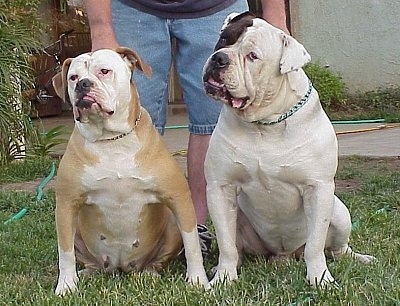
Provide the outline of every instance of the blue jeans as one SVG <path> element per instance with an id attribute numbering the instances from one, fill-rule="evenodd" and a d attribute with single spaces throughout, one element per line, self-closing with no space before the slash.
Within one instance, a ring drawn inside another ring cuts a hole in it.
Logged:
<path id="1" fill-rule="evenodd" d="M 219 37 L 220 29 L 225 18 L 229 13 L 248 11 L 248 5 L 246 0 L 239 0 L 231 6 L 219 12 L 209 16 L 191 19 L 169 19 L 161 18 L 136 10 L 117 1 L 112 1 L 112 15 L 114 28 L 118 42 L 122 46 L 128 47 L 136 51 L 139 55 L 152 69 L 152 75 L 149 80 L 137 71 L 132 75 L 138 89 L 141 104 L 150 114 L 156 128 L 163 134 L 167 119 L 168 85 L 172 56 L 171 38 L 175 38 L 178 45 L 175 58 L 176 68 L 183 94 L 183 98 L 187 108 L 189 124 L 189 132 L 193 134 L 211 134 L 215 127 L 221 108 L 221 104 L 206 96 L 203 86 L 202 77 L 202 70 L 207 58 L 212 54 L 215 45 Z"/>

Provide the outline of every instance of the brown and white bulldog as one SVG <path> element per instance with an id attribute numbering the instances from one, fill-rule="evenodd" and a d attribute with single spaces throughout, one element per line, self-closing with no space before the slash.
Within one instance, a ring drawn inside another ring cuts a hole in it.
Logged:
<path id="1" fill-rule="evenodd" d="M 212 136 L 206 158 L 205 169 L 207 184 L 207 198 L 210 215 L 214 224 L 220 253 L 218 266 L 211 284 L 225 278 L 229 281 L 237 278 L 237 267 L 242 253 L 265 255 L 269 257 L 294 255 L 303 253 L 307 268 L 307 278 L 312 285 L 323 285 L 335 281 L 327 267 L 324 250 L 335 256 L 348 255 L 362 262 L 370 262 L 374 257 L 353 252 L 348 244 L 351 227 L 351 220 L 348 210 L 341 200 L 334 195 L 334 179 L 338 159 L 336 135 L 332 126 L 321 106 L 317 92 L 301 68 L 310 60 L 309 54 L 301 44 L 280 30 L 248 13 L 229 17 L 223 28 L 214 53 L 210 56 L 205 65 L 203 79 L 206 92 L 224 104 L 217 126 Z"/>
<path id="2" fill-rule="evenodd" d="M 192 283 L 208 284 L 200 248 L 193 205 L 186 180 L 177 163 L 168 151 L 163 141 L 154 127 L 148 114 L 140 105 L 136 88 L 131 79 L 132 70 L 136 68 L 150 75 L 150 68 L 142 62 L 135 52 L 126 48 L 114 50 L 102 50 L 83 54 L 64 62 L 62 72 L 54 77 L 53 83 L 58 95 L 65 100 L 69 98 L 73 108 L 75 127 L 58 170 L 56 188 L 56 220 L 59 260 L 59 274 L 56 294 L 63 295 L 76 289 L 78 278 L 76 270 L 76 259 L 84 265 L 83 274 L 90 274 L 98 270 L 147 271 L 157 272 L 177 255 L 183 243 L 187 262 L 187 280 Z"/>

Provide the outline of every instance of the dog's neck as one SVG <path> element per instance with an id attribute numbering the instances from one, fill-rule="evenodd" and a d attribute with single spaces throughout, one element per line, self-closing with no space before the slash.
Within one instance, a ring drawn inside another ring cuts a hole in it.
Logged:
<path id="1" fill-rule="evenodd" d="M 142 112 L 140 111 L 138 116 L 135 121 L 134 127 L 129 131 L 112 137 L 110 138 L 102 138 L 97 141 L 111 141 L 120 139 L 132 133 L 140 121 L 141 119 Z"/>
<path id="2" fill-rule="evenodd" d="M 83 137 L 90 142 L 102 141 L 111 141 L 120 139 L 134 132 L 141 119 L 142 113 L 140 105 L 136 104 L 133 108 L 131 104 L 129 107 L 119 107 L 111 117 L 106 119 L 102 119 L 98 118 L 94 119 L 90 119 L 87 123 L 76 122 L 76 126 Z"/>
<path id="3" fill-rule="evenodd" d="M 303 105 L 307 102 L 310 95 L 310 88 L 309 79 L 301 69 L 299 71 L 291 72 L 285 75 L 281 75 L 270 80 L 266 88 L 276 88 L 276 92 L 270 92 L 262 97 L 262 104 L 256 103 L 240 113 L 236 113 L 247 122 L 281 122 L 283 117 L 288 117 L 288 115 L 294 113 L 293 110 Z M 296 87 L 293 87 L 293 82 L 296 82 Z M 289 76 L 292 73 L 294 74 Z"/>
<path id="4" fill-rule="evenodd" d="M 273 125 L 281 122 L 285 120 L 296 113 L 298 111 L 308 102 L 311 96 L 313 88 L 311 81 L 309 80 L 308 90 L 298 102 L 292 106 L 290 108 L 288 111 L 281 113 L 277 119 L 271 121 L 265 120 L 259 120 L 253 122 L 259 124 L 264 125 Z"/>

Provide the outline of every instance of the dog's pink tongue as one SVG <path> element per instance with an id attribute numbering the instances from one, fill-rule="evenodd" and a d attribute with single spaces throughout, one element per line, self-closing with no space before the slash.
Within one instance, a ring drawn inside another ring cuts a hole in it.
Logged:
<path id="1" fill-rule="evenodd" d="M 241 99 L 236 98 L 232 98 L 232 104 L 233 108 L 240 108 L 242 105 L 243 100 Z"/>

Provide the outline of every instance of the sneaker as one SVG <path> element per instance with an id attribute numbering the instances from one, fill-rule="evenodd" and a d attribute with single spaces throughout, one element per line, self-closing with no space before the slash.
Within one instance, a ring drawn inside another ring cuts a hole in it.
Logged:
<path id="1" fill-rule="evenodd" d="M 211 247 L 212 241 L 214 238 L 214 236 L 209 232 L 207 227 L 206 226 L 202 224 L 198 224 L 197 226 L 198 236 L 199 234 L 199 239 L 201 250 L 203 257 L 205 257 L 211 255 Z"/>
<path id="2" fill-rule="evenodd" d="M 211 234 L 206 226 L 202 224 L 197 224 L 197 228 L 199 239 L 200 246 L 203 257 L 209 256 L 211 253 L 211 248 L 212 240 L 214 239 L 214 235 Z M 178 256 L 180 257 L 184 256 L 184 247 L 181 247 L 183 248 L 179 251 Z"/>

